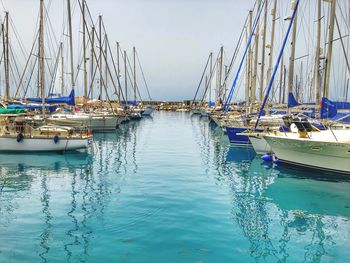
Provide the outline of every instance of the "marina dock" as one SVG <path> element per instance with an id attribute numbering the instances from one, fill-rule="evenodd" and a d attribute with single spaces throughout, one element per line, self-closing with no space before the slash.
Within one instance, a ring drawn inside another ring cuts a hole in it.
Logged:
<path id="1" fill-rule="evenodd" d="M 187 263 L 266 262 L 350 262 L 350 0 L 246 0 L 224 1 L 133 0 L 127 1 L 93 0 L 0 0 L 0 262 L 22 263 L 47 262 Z"/>

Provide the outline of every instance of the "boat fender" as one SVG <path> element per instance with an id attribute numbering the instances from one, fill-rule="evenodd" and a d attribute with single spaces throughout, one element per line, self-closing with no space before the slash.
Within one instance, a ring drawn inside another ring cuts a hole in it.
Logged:
<path id="1" fill-rule="evenodd" d="M 58 135 L 56 135 L 56 137 L 55 135 L 53 139 L 55 144 L 57 144 L 58 143 L 60 139 Z"/>
<path id="2" fill-rule="evenodd" d="M 273 163 L 278 164 L 280 164 L 280 161 L 275 155 L 271 158 L 273 158 Z"/>
<path id="3" fill-rule="evenodd" d="M 19 133 L 16 138 L 16 140 L 18 143 L 22 141 L 23 141 L 24 136 L 23 135 L 22 133 Z"/>
<path id="4" fill-rule="evenodd" d="M 266 162 L 272 162 L 273 160 L 273 158 L 270 154 L 266 154 L 262 156 L 261 159 Z"/>

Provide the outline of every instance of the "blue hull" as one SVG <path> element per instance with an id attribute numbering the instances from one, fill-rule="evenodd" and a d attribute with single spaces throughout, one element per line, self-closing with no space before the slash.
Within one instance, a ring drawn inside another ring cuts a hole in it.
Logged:
<path id="1" fill-rule="evenodd" d="M 227 135 L 231 144 L 237 146 L 251 146 L 251 143 L 248 136 L 241 135 L 237 135 L 237 134 L 245 132 L 247 130 L 246 128 L 242 128 L 226 127 Z"/>

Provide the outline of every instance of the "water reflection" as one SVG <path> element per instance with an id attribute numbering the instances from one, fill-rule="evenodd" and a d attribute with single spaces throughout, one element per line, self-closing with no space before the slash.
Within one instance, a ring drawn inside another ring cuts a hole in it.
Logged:
<path id="1" fill-rule="evenodd" d="M 198 141 L 203 154 L 206 158 L 206 162 L 210 162 L 218 174 L 214 176 L 220 181 L 226 180 L 230 186 L 232 195 L 232 218 L 241 228 L 245 236 L 250 242 L 249 254 L 257 262 L 262 260 L 284 262 L 291 257 L 303 262 L 319 262 L 324 258 L 328 257 L 326 251 L 337 243 L 337 236 L 332 235 L 341 229 L 349 229 L 349 221 L 340 218 L 350 218 L 350 202 L 348 190 L 348 178 L 336 178 L 318 174 L 316 175 L 287 168 L 268 165 L 255 156 L 254 150 L 247 148 L 231 148 L 220 139 L 224 135 L 216 129 L 203 122 L 198 124 L 203 132 L 201 137 Z M 303 250 L 296 250 L 295 243 L 299 237 L 305 245 Z M 207 128 L 213 138 L 211 143 L 207 143 Z M 346 240 L 350 239 L 350 233 L 345 231 Z M 215 155 L 209 155 L 213 148 Z"/>
<path id="2" fill-rule="evenodd" d="M 85 262 L 89 254 L 91 241 L 94 237 L 93 226 L 95 221 L 103 218 L 105 208 L 110 201 L 111 194 L 118 194 L 121 190 L 117 180 L 131 170 L 136 174 L 138 169 L 136 152 L 137 146 L 137 123 L 132 122 L 128 125 L 124 125 L 114 133 L 95 134 L 91 153 L 70 153 L 65 155 L 51 154 L 0 154 L 0 228 L 11 224 L 16 217 L 16 213 L 21 212 L 22 208 L 19 200 L 26 196 L 34 196 L 36 192 L 40 193 L 38 201 L 41 205 L 40 213 L 42 218 L 36 224 L 32 224 L 39 236 L 39 245 L 37 252 L 41 262 L 51 262 L 54 255 L 50 253 L 50 249 L 56 240 L 62 240 L 62 247 L 55 249 L 65 251 L 66 256 L 65 261 L 70 262 Z M 66 209 L 66 217 L 56 213 Z M 32 205 L 34 210 L 38 207 L 34 198 Z M 64 226 L 59 233 L 53 229 Z M 113 185 L 109 182 L 113 180 Z"/>
<path id="3" fill-rule="evenodd" d="M 115 133 L 95 134 L 93 148 L 90 153 L 65 155 L 0 155 L 0 220 L 0 259 L 30 262 L 46 262 L 59 261 L 76 262 L 97 261 L 104 256 L 103 262 L 128 261 L 158 261 L 158 254 L 164 251 L 176 262 L 187 261 L 178 252 L 185 244 L 189 246 L 203 246 L 202 262 L 229 262 L 219 257 L 224 253 L 230 259 L 234 253 L 240 256 L 250 255 L 250 261 L 283 262 L 316 262 L 329 260 L 330 254 L 346 248 L 350 235 L 348 181 L 337 180 L 317 180 L 306 172 L 300 173 L 263 163 L 250 148 L 230 148 L 224 135 L 206 120 L 182 114 L 177 115 L 158 113 L 156 122 L 150 119 L 121 126 Z M 181 142 L 187 147 L 176 145 L 169 150 L 168 146 L 177 143 L 176 132 L 183 133 Z M 165 131 L 169 132 L 160 141 L 169 143 L 160 148 L 157 136 Z M 210 243 L 220 244 L 212 248 Z"/>

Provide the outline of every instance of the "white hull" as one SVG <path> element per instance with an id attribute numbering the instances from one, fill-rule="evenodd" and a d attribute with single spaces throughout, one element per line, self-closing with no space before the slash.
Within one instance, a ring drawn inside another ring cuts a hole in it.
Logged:
<path id="1" fill-rule="evenodd" d="M 294 164 L 296 165 L 343 173 L 350 174 L 350 141 L 340 142 L 316 140 L 301 138 L 296 138 L 284 136 L 267 135 L 264 138 L 271 147 L 273 152 L 276 154 L 277 158 L 283 162 Z M 326 133 L 323 136 L 328 137 Z"/>
<path id="2" fill-rule="evenodd" d="M 151 107 L 146 107 L 145 111 L 141 114 L 144 116 L 150 116 L 153 112 L 153 108 Z"/>
<path id="3" fill-rule="evenodd" d="M 89 139 L 87 138 L 77 139 L 79 138 L 69 139 L 60 139 L 56 144 L 53 138 L 29 138 L 25 137 L 21 142 L 17 142 L 16 137 L 0 137 L 0 151 L 11 152 L 60 152 L 67 151 L 84 149 L 88 147 L 89 143 Z M 35 162 L 35 160 L 32 161 Z"/>
<path id="4" fill-rule="evenodd" d="M 271 147 L 263 137 L 259 135 L 254 135 L 256 136 L 249 136 L 249 139 L 255 151 L 258 155 L 263 155 L 267 153 L 272 153 L 272 149 Z"/>
<path id="5" fill-rule="evenodd" d="M 114 116 L 93 116 L 90 121 L 89 126 L 89 128 L 93 131 L 111 131 L 115 130 L 118 125 L 118 117 Z"/>
<path id="6" fill-rule="evenodd" d="M 85 126 L 92 131 L 111 131 L 115 130 L 119 123 L 118 122 L 119 117 L 111 115 L 96 114 L 92 115 L 87 114 L 83 113 L 79 113 L 75 114 L 55 114 L 51 116 L 50 120 L 55 121 L 56 121 L 56 123 L 62 122 L 66 127 L 67 125 L 68 124 L 64 122 L 67 121 L 74 121 L 78 122 L 83 126 Z"/>

